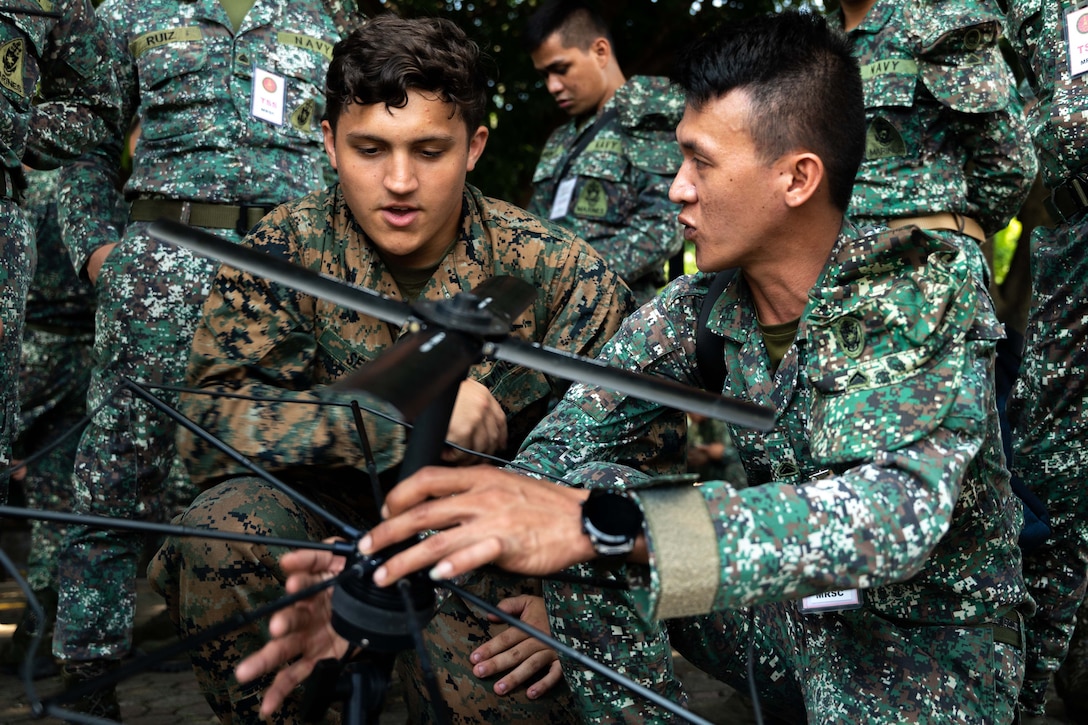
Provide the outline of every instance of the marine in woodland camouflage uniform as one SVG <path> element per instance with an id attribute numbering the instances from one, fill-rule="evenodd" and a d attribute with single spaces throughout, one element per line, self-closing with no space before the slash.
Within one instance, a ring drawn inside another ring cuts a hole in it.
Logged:
<path id="1" fill-rule="evenodd" d="M 193 330 L 216 264 L 149 238 L 146 222 L 165 216 L 211 229 L 235 241 L 269 209 L 324 185 L 326 166 L 319 123 L 324 108 L 322 86 L 332 47 L 354 20 L 352 0 L 256 1 L 236 25 L 218 1 L 149 0 L 137 3 L 109 0 L 99 9 L 118 57 L 124 117 L 141 121 L 131 174 L 122 191 L 132 202 L 130 223 L 121 231 L 110 214 L 117 201 L 124 134 L 117 132 L 65 171 L 59 198 L 62 227 L 75 269 L 94 278 L 98 300 L 94 368 L 87 405 L 91 410 L 112 396 L 113 403 L 97 413 L 81 439 L 74 473 L 77 512 L 161 521 L 164 483 L 174 457 L 174 424 L 128 392 L 115 394 L 122 375 L 154 386 L 182 383 Z M 61 593 L 53 652 L 68 663 L 116 661 L 130 651 L 139 536 L 72 526 L 61 562 Z M 280 114 L 253 115 L 264 99 Z M 167 403 L 176 403 L 176 395 L 158 392 Z M 100 270 L 96 266 L 114 243 Z"/>
<path id="2" fill-rule="evenodd" d="M 359 526 L 371 526 L 378 520 L 349 400 L 353 395 L 324 388 L 388 349 L 406 330 L 226 268 L 216 278 L 204 323 L 197 330 L 190 372 L 190 383 L 207 391 L 256 396 L 259 400 L 184 395 L 181 408 L 193 420 L 250 459 Z M 532 282 L 543 294 L 513 325 L 518 337 L 585 355 L 597 354 L 631 308 L 630 294 L 591 249 L 568 233 L 466 187 L 460 236 L 424 287 L 421 298 L 441 299 L 474 287 L 492 276 L 509 275 Z M 283 595 L 282 578 L 276 562 L 283 549 L 171 539 L 151 568 L 156 586 L 181 611 L 184 630 L 190 633 Z M 252 244 L 298 264 L 400 300 L 402 295 L 392 275 L 355 225 L 338 186 L 273 212 L 250 237 Z M 239 478 L 248 472 L 202 440 L 184 431 L 180 439 L 184 458 L 201 486 L 232 477 L 201 495 L 180 520 L 181 524 L 317 540 L 340 533 L 331 525 L 253 478 Z M 472 674 L 467 655 L 474 645 L 447 640 L 442 628 L 459 626 L 453 619 L 468 614 L 456 599 L 428 626 L 429 644 L 442 657 L 440 679 L 455 711 L 475 707 L 477 714 L 496 708 L 511 720 L 538 721 L 549 711 L 519 707 L 517 697 L 498 698 Z M 528 430 L 542 417 L 549 401 L 562 394 L 566 383 L 501 361 L 475 365 L 469 375 L 487 386 L 509 416 L 511 455 Z M 229 699 L 236 719 L 255 706 L 268 681 L 238 687 L 229 676 L 238 659 L 258 649 L 267 637 L 257 626 L 205 646 L 193 657 L 206 692 L 218 683 L 217 697 Z M 380 471 L 394 467 L 404 452 L 401 428 L 365 413 L 369 439 Z M 476 613 L 471 642 L 489 640 L 492 626 Z M 514 593 L 509 582 L 505 593 L 487 595 L 494 601 Z"/>
<path id="3" fill-rule="evenodd" d="M 270 213 L 244 242 L 280 258 L 395 299 L 445 299 L 496 276 L 511 276 L 533 284 L 540 296 L 511 326 L 518 338 L 584 355 L 597 354 L 633 306 L 629 290 L 591 247 L 567 231 L 463 184 L 434 191 L 435 164 L 455 163 L 463 140 L 444 146 L 438 139 L 467 131 L 476 139 L 487 97 L 476 70 L 468 89 L 443 78 L 462 61 L 476 67 L 474 46 L 453 23 L 380 16 L 336 48 L 329 82 L 330 118 L 326 133 L 342 182 Z M 343 519 L 364 529 L 379 520 L 351 402 L 358 394 L 328 387 L 390 348 L 407 330 L 224 266 L 217 275 L 194 341 L 188 381 L 204 393 L 184 393 L 181 408 L 193 421 Z M 187 634 L 283 596 L 284 576 L 277 562 L 284 549 L 171 538 L 154 561 L 148 574 Z M 343 534 L 325 519 L 295 503 L 199 437 L 182 430 L 178 442 L 190 471 L 206 490 L 176 522 L 186 525 L 312 540 Z M 561 692 L 536 702 L 520 693 L 501 698 L 474 674 L 468 653 L 506 627 L 492 624 L 457 598 L 448 598 L 423 632 L 447 705 L 457 722 L 567 722 L 576 717 Z M 253 625 L 202 647 L 192 656 L 201 686 L 220 718 L 254 723 L 268 678 L 241 686 L 233 677 L 234 665 L 268 641 L 266 628 Z M 505 413 L 508 432 L 507 458 L 568 384 L 505 362 L 480 362 L 469 375 L 484 385 Z M 369 205 L 398 205 L 429 211 L 432 222 L 447 207 L 453 239 L 439 238 L 434 263 L 406 269 L 398 260 L 409 234 L 387 226 Z M 365 431 L 377 465 L 391 485 L 404 452 L 403 428 L 364 410 Z M 399 668 L 413 722 L 436 719 L 414 662 L 406 654 Z M 468 584 L 480 595 L 493 600 L 540 590 L 535 580 L 481 575 Z M 354 164 L 393 164 L 407 155 L 428 173 L 413 185 L 409 162 L 397 163 L 397 173 L 376 166 L 365 182 L 353 173 Z M 381 68 L 399 69 L 408 100 L 403 106 L 376 77 Z M 433 113 L 444 126 L 418 125 L 418 104 L 441 104 Z M 299 720 L 298 699 L 277 717 L 288 723 Z M 425 69 L 418 74 L 403 70 L 405 57 Z M 479 111 L 465 111 L 467 99 L 479 95 Z M 426 94 L 413 90 L 419 82 L 438 84 Z M 377 108 L 379 121 L 358 121 Z M 465 107 L 444 100 L 446 92 Z M 223 392 L 242 397 L 207 397 Z"/>
<path id="4" fill-rule="evenodd" d="M 1082 46 L 1088 23 L 1082 11 L 1069 18 L 1077 3 L 1010 1 L 1005 27 L 1009 40 L 1020 55 L 1037 100 L 1028 110 L 1028 120 L 1042 167 L 1042 177 L 1054 200 L 1055 227 L 1036 227 L 1030 239 L 1033 295 L 1026 336 L 1024 362 L 1008 407 L 1014 435 L 1013 471 L 1045 502 L 1053 535 L 1040 547 L 1024 556 L 1025 577 L 1039 610 L 1027 624 L 1027 677 L 1020 704 L 1026 715 L 1042 715 L 1049 679 L 1065 658 L 1078 606 L 1084 597 L 1088 567 L 1088 498 L 1085 494 L 1084 471 L 1088 469 L 1086 383 L 1088 372 L 1088 331 L 1083 320 L 1088 311 L 1088 264 L 1083 249 L 1088 227 L 1088 215 L 1076 189 L 1088 190 L 1088 79 L 1081 64 L 1073 75 L 1067 32 Z M 1083 690 L 1066 701 L 1083 707 Z"/>
<path id="5" fill-rule="evenodd" d="M 89 0 L 10 0 L 0 12 L 0 212 L 0 374 L 8 381 L 18 380 L 24 305 L 34 266 L 33 232 L 17 206 L 24 185 L 21 163 L 37 168 L 52 168 L 78 155 L 84 146 L 102 137 L 118 120 L 117 87 L 106 46 Z M 11 445 L 18 428 L 19 404 L 16 384 L 8 384 L 0 398 L 0 467 L 6 468 L 11 459 Z M 6 498 L 7 478 L 0 482 L 0 501 Z"/>
<path id="6" fill-rule="evenodd" d="M 597 117 L 574 119 L 554 131 L 546 143 L 533 176 L 534 187 L 528 210 L 548 219 L 560 183 L 566 178 L 577 177 L 566 214 L 553 218 L 590 243 L 627 282 L 640 302 L 652 297 L 664 283 L 665 262 L 682 247 L 683 241 L 677 230 L 675 207 L 668 200 L 668 188 L 682 158 L 675 142 L 675 126 L 683 112 L 683 98 L 663 77 L 633 76 L 605 106 L 602 113 L 614 107 L 618 114 L 601 128 L 577 158 L 571 159 L 571 152 Z M 565 166 L 568 174 L 559 177 Z"/>
<path id="7" fill-rule="evenodd" d="M 630 286 L 640 304 L 655 295 L 665 281 L 665 263 L 684 246 L 673 206 L 668 199 L 668 187 L 682 159 L 675 138 L 675 127 L 683 112 L 683 99 L 666 78 L 645 76 L 625 77 L 614 54 L 612 37 L 606 22 L 586 3 L 573 0 L 549 0 L 536 9 L 527 22 L 525 39 L 535 67 L 545 76 L 544 85 L 572 120 L 556 129 L 548 139 L 534 173 L 529 211 L 566 226 L 591 244 Z"/>

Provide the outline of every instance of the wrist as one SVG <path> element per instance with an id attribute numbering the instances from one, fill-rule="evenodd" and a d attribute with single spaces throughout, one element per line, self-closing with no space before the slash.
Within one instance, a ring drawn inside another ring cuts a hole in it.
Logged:
<path id="1" fill-rule="evenodd" d="M 596 556 L 611 558 L 628 556 L 634 552 L 643 532 L 644 517 L 638 503 L 626 493 L 613 489 L 592 489 L 582 504 L 582 530 Z"/>

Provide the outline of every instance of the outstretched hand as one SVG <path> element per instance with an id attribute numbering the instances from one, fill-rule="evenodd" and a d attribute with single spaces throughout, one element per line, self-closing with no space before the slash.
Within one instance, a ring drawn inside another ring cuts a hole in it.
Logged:
<path id="1" fill-rule="evenodd" d="M 260 712 L 264 718 L 275 712 L 295 687 L 306 679 L 320 660 L 340 657 L 347 651 L 349 643 L 334 631 L 331 624 L 331 589 L 327 589 L 312 597 L 298 602 L 275 613 L 269 621 L 269 629 L 272 639 L 259 650 L 239 663 L 235 671 L 238 682 L 249 682 L 292 662 L 279 672 L 262 700 Z M 279 561 L 287 576 L 286 587 L 288 593 L 294 593 L 335 576 L 343 570 L 345 558 L 328 551 L 301 550 L 285 554 Z"/>
<path id="2" fill-rule="evenodd" d="M 581 505 L 589 492 L 546 482 L 487 465 L 461 468 L 426 467 L 398 484 L 388 495 L 383 513 L 386 519 L 360 542 L 360 550 L 368 555 L 427 530 L 438 532 L 392 557 L 373 574 L 375 583 L 384 587 L 413 572 L 430 568 L 431 579 L 447 579 L 491 563 L 513 572 L 531 575 L 549 574 L 594 558 L 595 552 L 581 528 Z"/>
<path id="3" fill-rule="evenodd" d="M 493 686 L 494 693 L 501 695 L 506 695 L 532 679 L 539 676 L 526 690 L 527 698 L 534 699 L 541 697 L 563 678 L 557 651 L 512 625 L 469 654 L 475 676 L 485 678 L 508 670 Z M 500 601 L 496 606 L 508 614 L 519 617 L 521 621 L 545 633 L 550 633 L 546 609 L 543 598 L 531 595 L 521 595 Z M 498 616 L 489 613 L 488 618 L 492 621 L 500 621 Z"/>

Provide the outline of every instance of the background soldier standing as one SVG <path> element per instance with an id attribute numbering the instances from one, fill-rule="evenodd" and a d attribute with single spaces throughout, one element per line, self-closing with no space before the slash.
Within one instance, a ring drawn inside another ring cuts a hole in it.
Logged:
<path id="1" fill-rule="evenodd" d="M 94 291 L 88 282 L 79 279 L 70 263 L 57 223 L 55 195 L 59 171 L 28 171 L 26 197 L 23 205 L 36 242 L 37 263 L 27 299 L 20 379 L 20 431 L 13 448 L 17 459 L 24 459 L 56 441 L 59 436 L 69 434 L 83 419 L 91 367 L 91 353 L 94 337 Z M 73 461 L 79 434 L 70 435 L 47 455 L 28 466 L 20 483 L 27 507 L 55 511 L 70 511 Z M 46 614 L 44 634 L 51 638 L 57 600 L 57 561 L 66 526 L 32 520 L 26 579 Z M 12 666 L 22 663 L 31 640 L 34 617 L 27 607 L 3 660 Z M 51 656 L 46 664 L 53 666 Z"/>
<path id="2" fill-rule="evenodd" d="M 545 86 L 572 120 L 554 131 L 547 142 L 533 176 L 534 189 L 528 208 L 531 212 L 562 224 L 590 243 L 626 282 L 640 304 L 656 294 L 665 281 L 665 263 L 684 245 L 675 217 L 675 207 L 668 200 L 668 186 L 681 161 L 674 130 L 683 110 L 683 98 L 663 77 L 636 76 L 626 80 L 614 54 L 611 35 L 603 20 L 585 2 L 545 2 L 529 19 L 525 35 L 535 68 L 545 75 Z"/>
<path id="3" fill-rule="evenodd" d="M 59 198 L 62 228 L 75 268 L 95 283 L 98 300 L 94 365 L 87 407 L 92 410 L 113 393 L 122 376 L 153 385 L 182 384 L 193 331 L 216 263 L 151 239 L 146 233 L 147 222 L 162 217 L 183 221 L 237 240 L 272 207 L 324 185 L 327 172 L 319 125 L 324 106 L 322 85 L 333 45 L 359 19 L 352 0 L 109 0 L 98 10 L 109 30 L 123 101 L 123 119 L 141 122 L 132 171 L 123 192 L 131 201 L 130 223 L 122 230 L 113 222 L 125 135 L 120 130 L 65 171 Z M 137 563 L 143 539 L 137 534 L 72 527 L 60 563 L 60 597 L 53 649 L 62 662 L 62 676 L 68 686 L 112 668 L 131 650 Z M 125 390 L 95 416 L 80 441 L 74 472 L 75 512 L 162 521 L 163 488 L 174 457 L 174 424 Z M 87 712 L 115 719 L 120 716 L 113 687 L 106 687 L 80 705 Z M 176 396 L 159 391 L 166 403 L 176 403 Z"/>
<path id="4" fill-rule="evenodd" d="M 1013 77 L 997 46 L 1001 31 L 998 14 L 984 3 L 961 0 L 844 0 L 834 18 L 847 31 L 861 69 L 866 107 L 866 147 L 847 213 L 856 224 L 885 224 L 894 228 L 910 224 L 942 232 L 958 232 L 981 243 L 1008 224 L 1029 193 L 1037 166 Z M 975 248 L 968 251 L 983 280 L 988 279 L 984 256 Z"/>
<path id="5" fill-rule="evenodd" d="M 78 155 L 85 146 L 96 141 L 119 124 L 117 88 L 109 54 L 89 0 L 60 0 L 40 3 L 30 0 L 4 0 L 0 16 L 0 237 L 0 376 L 9 382 L 0 394 L 0 467 L 6 468 L 11 460 L 11 444 L 18 429 L 19 407 L 18 386 L 25 302 L 34 266 L 34 242 L 31 228 L 17 204 L 25 187 L 21 163 L 37 168 L 52 168 Z M 0 482 L 0 500 L 6 500 L 7 480 Z"/>
<path id="6" fill-rule="evenodd" d="M 1084 481 L 1088 465 L 1088 326 L 1088 259 L 1084 247 L 1088 232 L 1088 71 L 1084 52 L 1088 45 L 1088 8 L 1068 0 L 1045 2 L 1014 0 L 1008 3 L 1006 29 L 1009 40 L 1018 53 L 1037 100 L 1027 111 L 1056 226 L 1035 228 L 1030 239 L 1033 296 L 1025 339 L 1024 362 L 1007 409 L 1014 434 L 1013 471 L 1044 501 L 1053 533 L 1042 546 L 1024 554 L 1025 578 L 1039 609 L 1027 623 L 1027 674 L 1020 701 L 1024 722 L 1045 722 L 1044 705 L 1050 678 L 1064 661 L 1088 574 L 1088 497 Z M 1084 689 L 1065 689 L 1072 682 L 1065 680 L 1062 691 L 1071 714 L 1085 715 Z M 1088 676 L 1081 661 L 1078 679 L 1082 687 Z"/>

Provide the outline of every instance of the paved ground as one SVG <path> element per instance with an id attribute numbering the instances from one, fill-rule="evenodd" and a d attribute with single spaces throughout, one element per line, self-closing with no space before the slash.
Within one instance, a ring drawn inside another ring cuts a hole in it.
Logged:
<path id="1" fill-rule="evenodd" d="M 137 675 L 121 683 L 118 690 L 125 722 L 129 725 L 212 725 L 217 722 L 198 690 L 191 670 L 178 672 L 148 672 Z M 677 657 L 678 670 L 692 698 L 692 710 L 716 725 L 753 725 L 756 721 L 746 699 L 727 686 L 704 675 Z M 21 725 L 32 722 L 57 723 L 55 719 L 36 719 L 31 714 L 21 681 L 10 674 L 0 674 L 0 725 Z M 22 612 L 25 600 L 12 581 L 0 581 L 0 647 L 8 640 Z M 140 580 L 137 601 L 137 629 L 164 610 L 163 601 Z M 407 721 L 406 711 L 400 702 L 395 682 L 378 725 L 399 725 Z M 1074 725 L 1065 716 L 1060 700 L 1051 692 L 1050 725 Z M 36 681 L 35 685 L 41 695 L 57 692 L 60 679 L 52 677 Z M 19 554 L 10 550 L 11 539 L 0 534 L 0 543 L 17 562 Z M 159 644 L 148 642 L 146 649 L 157 649 Z"/>
<path id="2" fill-rule="evenodd" d="M 211 725 L 217 722 L 198 690 L 191 670 L 180 672 L 148 672 L 137 675 L 120 684 L 118 691 L 125 723 L 129 725 Z M 748 725 L 755 722 L 748 704 L 730 688 L 703 675 L 685 662 L 678 660 L 678 666 L 694 701 L 693 710 L 715 724 Z M 59 723 L 55 718 L 33 718 L 21 681 L 11 674 L 0 674 L 0 725 L 23 725 L 29 723 Z M 23 609 L 24 598 L 12 582 L 0 582 L 0 644 L 8 640 Z M 137 627 L 148 621 L 164 608 L 161 598 L 149 589 L 143 579 L 139 581 Z M 406 712 L 398 698 L 395 682 L 380 720 L 380 725 L 398 725 L 407 721 Z M 46 695 L 59 690 L 59 677 L 50 677 L 34 682 L 39 694 Z M 149 645 L 147 649 L 155 649 L 158 645 Z"/>

